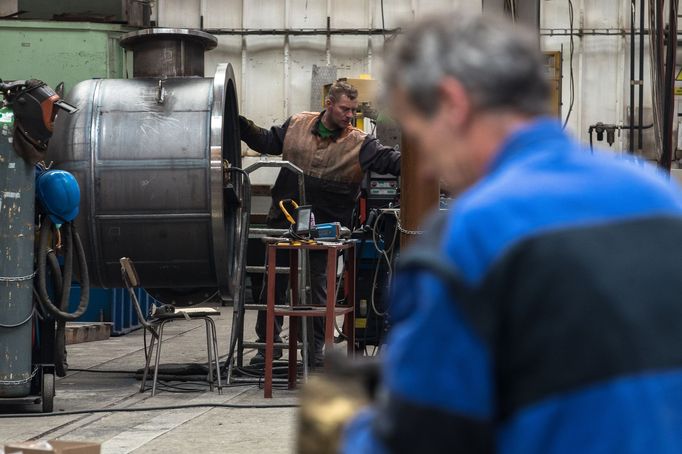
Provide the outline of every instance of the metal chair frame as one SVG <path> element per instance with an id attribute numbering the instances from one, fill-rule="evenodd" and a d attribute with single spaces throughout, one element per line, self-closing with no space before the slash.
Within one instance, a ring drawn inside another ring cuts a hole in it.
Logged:
<path id="1" fill-rule="evenodd" d="M 214 388 L 213 383 L 214 369 L 217 376 L 219 394 L 222 394 L 222 385 L 215 324 L 212 318 L 213 315 L 220 315 L 220 313 L 211 308 L 205 312 L 190 313 L 179 309 L 175 312 L 155 317 L 148 320 L 142 311 L 134 289 L 140 287 L 140 281 L 131 258 L 124 257 L 120 259 L 122 279 L 128 291 L 138 318 L 143 326 L 151 335 L 151 340 L 149 346 L 145 351 L 146 361 L 139 393 L 144 393 L 152 355 L 156 344 L 154 371 L 151 396 L 155 396 L 158 377 L 158 370 L 160 362 L 164 327 L 169 322 L 181 320 L 204 320 L 206 332 L 208 361 L 208 374 L 207 379 L 211 392 Z"/>

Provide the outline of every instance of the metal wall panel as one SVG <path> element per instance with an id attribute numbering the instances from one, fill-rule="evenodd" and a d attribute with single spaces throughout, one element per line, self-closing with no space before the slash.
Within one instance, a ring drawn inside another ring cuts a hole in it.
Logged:
<path id="1" fill-rule="evenodd" d="M 206 54 L 206 73 L 210 75 L 218 61 L 230 61 L 235 68 L 242 112 L 263 126 L 279 123 L 289 115 L 308 108 L 310 97 L 310 85 L 313 65 L 332 64 L 338 66 L 338 76 L 357 76 L 363 72 L 379 78 L 382 70 L 381 56 L 384 40 L 383 36 L 333 36 L 328 40 L 323 35 L 283 37 L 250 36 L 242 40 L 241 36 L 220 36 L 218 49 Z M 326 28 L 328 15 L 332 28 L 382 28 L 381 0 L 222 0 L 159 0 L 162 24 L 191 26 L 197 23 L 203 10 L 205 27 L 218 28 L 288 28 L 297 29 Z M 573 62 L 575 104 L 567 127 L 585 142 L 588 138 L 586 132 L 589 126 L 597 121 L 619 123 L 627 121 L 627 98 L 629 83 L 629 36 L 574 36 L 575 48 Z M 384 0 L 383 22 L 386 28 L 398 27 L 434 11 L 456 9 L 479 12 L 482 8 L 482 0 Z M 574 28 L 629 29 L 629 0 L 572 0 L 575 12 Z M 546 0 L 541 2 L 540 24 L 546 34 L 568 28 L 568 0 Z M 545 36 L 540 40 L 544 51 L 563 51 L 563 116 L 567 113 L 570 97 L 569 37 L 565 36 Z M 519 15 L 528 16 L 537 8 L 538 0 L 518 0 Z M 649 83 L 645 83 L 645 123 L 650 123 Z M 626 149 L 625 137 L 621 136 L 614 145 L 613 150 Z M 501 3 L 505 0 L 485 0 L 487 6 Z M 645 55 L 645 77 L 649 74 L 649 61 Z M 646 131 L 645 140 L 649 142 L 651 131 Z"/>
<path id="2" fill-rule="evenodd" d="M 124 53 L 117 43 L 118 37 L 131 29 L 117 24 L 101 24 L 89 23 L 0 20 L 0 64 L 1 72 L 0 77 L 6 80 L 36 78 L 44 81 L 53 87 L 64 81 L 66 93 L 79 82 L 89 78 L 116 78 L 125 76 Z"/>

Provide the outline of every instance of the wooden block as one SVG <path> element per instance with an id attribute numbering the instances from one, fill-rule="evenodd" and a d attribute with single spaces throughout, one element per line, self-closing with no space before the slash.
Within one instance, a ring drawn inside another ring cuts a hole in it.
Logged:
<path id="1" fill-rule="evenodd" d="M 105 340 L 109 338 L 111 333 L 111 327 L 112 323 L 108 322 L 68 322 L 66 325 L 66 343 L 67 345 L 100 340 Z"/>

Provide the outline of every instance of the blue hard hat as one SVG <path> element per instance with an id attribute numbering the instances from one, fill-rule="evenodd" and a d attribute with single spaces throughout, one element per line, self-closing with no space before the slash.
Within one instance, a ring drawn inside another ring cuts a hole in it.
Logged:
<path id="1" fill-rule="evenodd" d="M 64 223 L 73 221 L 79 213 L 80 195 L 80 191 L 79 186 L 75 178 L 71 173 L 61 170 L 48 170 L 38 175 L 36 182 L 36 192 L 38 200 L 54 224 L 60 225 Z"/>

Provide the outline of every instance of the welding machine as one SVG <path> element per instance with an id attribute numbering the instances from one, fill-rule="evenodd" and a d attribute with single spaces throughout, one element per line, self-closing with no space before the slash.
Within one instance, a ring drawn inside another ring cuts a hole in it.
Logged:
<path id="1" fill-rule="evenodd" d="M 66 375 L 65 322 L 79 317 L 88 305 L 88 273 L 81 241 L 73 222 L 79 211 L 80 191 L 75 178 L 67 172 L 50 169 L 44 161 L 57 110 L 73 113 L 78 109 L 62 101 L 56 92 L 39 80 L 25 80 L 6 82 L 0 81 L 0 220 L 0 250 L 4 252 L 0 264 L 0 344 L 4 352 L 0 360 L 0 405 L 41 404 L 43 412 L 52 412 L 55 376 Z M 79 280 L 84 291 L 78 309 L 73 313 L 66 312 L 73 277 Z"/>
<path id="2" fill-rule="evenodd" d="M 323 240 L 336 240 L 341 238 L 341 230 L 342 228 L 339 222 L 330 223 L 318 224 L 312 227 L 311 234 L 310 233 L 311 238 L 317 238 Z"/>

